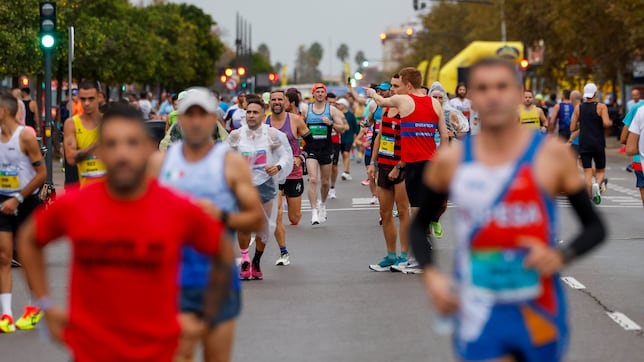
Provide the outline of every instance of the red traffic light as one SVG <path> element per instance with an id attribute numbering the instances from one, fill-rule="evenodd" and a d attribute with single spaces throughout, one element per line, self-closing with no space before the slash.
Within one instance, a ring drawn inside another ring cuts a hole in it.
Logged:
<path id="1" fill-rule="evenodd" d="M 279 79 L 279 75 L 276 73 L 269 73 L 268 77 L 271 82 L 274 83 Z"/>
<path id="2" fill-rule="evenodd" d="M 24 76 L 20 78 L 20 83 L 23 88 L 29 87 L 30 83 L 29 78 Z"/>
<path id="3" fill-rule="evenodd" d="M 246 68 L 242 67 L 238 67 L 240 68 L 237 68 L 237 74 L 240 76 L 244 76 L 246 73 Z"/>
<path id="4" fill-rule="evenodd" d="M 526 70 L 527 69 L 529 65 L 529 61 L 526 59 L 522 59 L 520 62 L 520 67 L 524 70 Z"/>
<path id="5" fill-rule="evenodd" d="M 227 80 L 227 76 L 225 75 L 221 75 L 220 78 L 221 83 L 226 83 Z"/>

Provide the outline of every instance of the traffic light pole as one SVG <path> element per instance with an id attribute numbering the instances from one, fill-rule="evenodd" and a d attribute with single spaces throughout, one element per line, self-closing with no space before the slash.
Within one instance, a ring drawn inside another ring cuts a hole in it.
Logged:
<path id="1" fill-rule="evenodd" d="M 52 159 L 53 153 L 52 130 L 52 108 L 51 104 L 52 94 L 51 84 L 52 72 L 52 53 L 53 49 L 49 48 L 50 49 L 43 49 L 45 64 L 45 132 L 44 132 L 47 150 L 46 155 L 47 182 L 53 185 L 53 170 Z"/>

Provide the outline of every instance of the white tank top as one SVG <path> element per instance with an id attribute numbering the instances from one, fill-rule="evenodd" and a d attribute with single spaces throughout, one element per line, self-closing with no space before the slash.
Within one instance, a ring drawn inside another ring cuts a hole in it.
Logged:
<path id="1" fill-rule="evenodd" d="M 29 157 L 22 152 L 20 145 L 20 135 L 25 127 L 20 125 L 14 133 L 11 138 L 7 143 L 0 142 L 0 195 L 10 196 L 23 190 L 26 185 L 35 177 L 36 172 Z M 37 190 L 33 192 L 36 194 Z"/>

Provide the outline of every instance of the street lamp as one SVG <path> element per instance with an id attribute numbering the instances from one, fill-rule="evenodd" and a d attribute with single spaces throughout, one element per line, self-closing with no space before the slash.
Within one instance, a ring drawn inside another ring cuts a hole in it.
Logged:
<path id="1" fill-rule="evenodd" d="M 359 72 L 355 72 L 354 77 L 358 81 L 363 79 L 363 74 Z"/>

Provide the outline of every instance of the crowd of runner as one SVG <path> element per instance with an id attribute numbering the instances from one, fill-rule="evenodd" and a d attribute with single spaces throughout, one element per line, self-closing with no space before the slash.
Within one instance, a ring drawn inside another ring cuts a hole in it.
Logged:
<path id="1" fill-rule="evenodd" d="M 0 96 L 0 271 L 1 333 L 33 328 L 44 317 L 52 338 L 67 345 L 77 361 L 192 361 L 198 344 L 202 344 L 205 361 L 230 361 L 237 319 L 241 311 L 241 280 L 263 280 L 262 255 L 273 238 L 280 250 L 275 266 L 291 265 L 283 213 L 292 227 L 302 219 L 302 196 L 306 190 L 311 205 L 311 227 L 328 222 L 326 199 L 341 197 L 335 188 L 338 175 L 344 181 L 352 181 L 351 159 L 363 161 L 372 204 L 378 204 L 386 251 L 382 260 L 368 266 L 372 271 L 422 274 L 429 296 L 439 313 L 453 322 L 456 352 L 461 360 L 561 361 L 568 341 L 568 318 L 558 271 L 605 240 L 605 229 L 592 203 L 599 204 L 607 186 L 604 128 L 611 126 L 607 106 L 597 102 L 598 88 L 590 82 L 580 91 L 563 90 L 562 100 L 549 111 L 535 105 L 532 91 L 523 89 L 522 76 L 513 62 L 496 58 L 480 60 L 469 69 L 469 84 L 459 84 L 452 100 L 438 81 L 426 89 L 420 71 L 405 67 L 386 81 L 367 88 L 365 98 L 349 85 L 347 95 L 339 97 L 317 82 L 306 100 L 297 89 L 276 90 L 260 95 L 240 93 L 230 106 L 207 88 L 193 87 L 154 103 L 150 94 L 105 106 L 100 84 L 84 80 L 73 93 L 82 109 L 71 109 L 63 127 L 64 162 L 77 169 L 78 188 L 71 188 L 48 208 L 39 208 L 38 192 L 47 176 L 37 138 L 22 125 L 21 116 L 31 120 L 31 100 L 8 94 Z M 65 312 L 54 305 L 47 280 L 45 246 L 65 236 L 72 243 L 70 309 Z M 456 250 L 454 275 L 441 274 L 434 266 L 432 247 L 444 234 L 440 219 L 447 209 L 448 199 L 457 206 Z M 11 261 L 16 245 L 32 297 L 22 316 L 14 322 L 11 299 Z M 583 226 L 570 242 L 558 243 L 556 198 L 565 194 Z M 627 115 L 629 130 L 621 136 L 630 155 L 644 151 L 640 134 L 644 129 L 644 108 L 636 104 Z M 165 120 L 166 135 L 158 147 L 150 139 L 145 119 Z M 133 320 L 142 312 L 153 317 L 125 325 L 98 311 L 108 309 Z M 640 161 L 636 162 L 637 187 L 644 187 Z M 233 242 L 239 246 L 240 264 L 236 264 Z"/>

